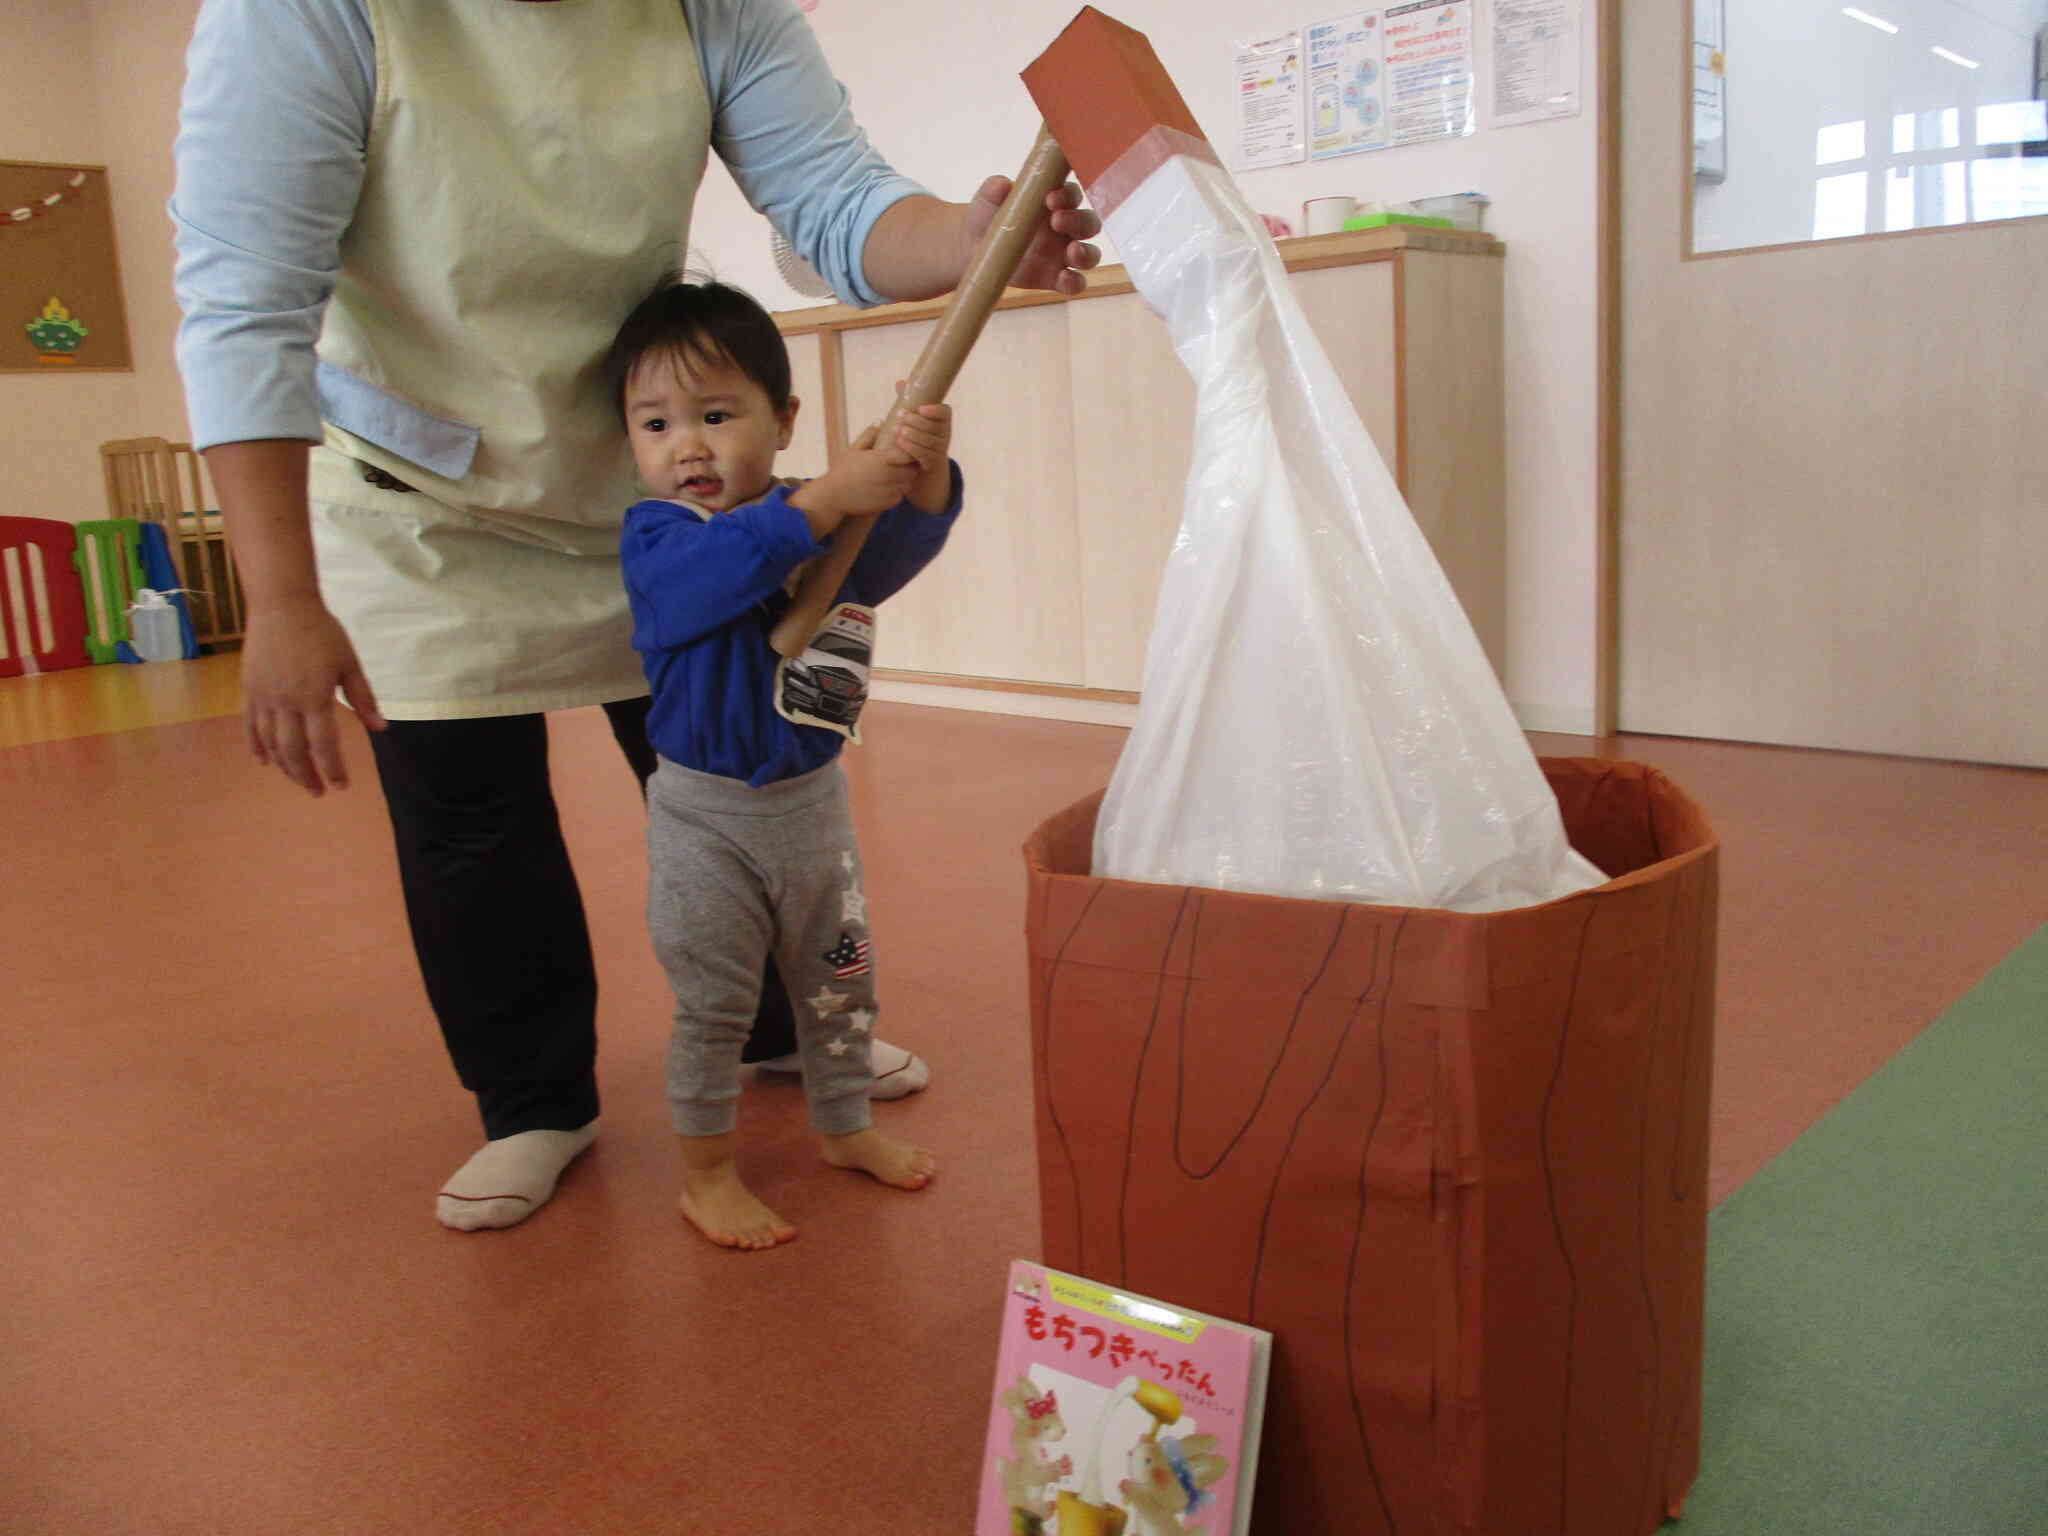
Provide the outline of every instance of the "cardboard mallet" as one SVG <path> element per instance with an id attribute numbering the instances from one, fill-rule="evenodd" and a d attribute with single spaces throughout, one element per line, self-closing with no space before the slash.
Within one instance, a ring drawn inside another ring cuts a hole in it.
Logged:
<path id="1" fill-rule="evenodd" d="M 1067 159 L 1050 133 L 1042 129 L 1008 197 L 989 227 L 936 328 L 905 381 L 877 439 L 883 447 L 893 442 L 899 419 L 921 406 L 942 402 L 1035 232 L 1048 194 L 1064 183 L 1069 171 Z M 770 635 L 773 649 L 783 657 L 800 656 L 823 622 L 875 520 L 870 516 L 843 522 L 826 549 L 803 574 L 791 604 Z"/>

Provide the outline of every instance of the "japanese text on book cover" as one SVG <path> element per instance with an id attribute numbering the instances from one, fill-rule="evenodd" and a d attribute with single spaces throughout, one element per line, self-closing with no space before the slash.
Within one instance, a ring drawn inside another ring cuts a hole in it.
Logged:
<path id="1" fill-rule="evenodd" d="M 1011 1266 L 979 1497 L 975 1536 L 1232 1536 L 1248 1527 L 1271 1336 L 1251 1328 L 1019 1261 Z"/>

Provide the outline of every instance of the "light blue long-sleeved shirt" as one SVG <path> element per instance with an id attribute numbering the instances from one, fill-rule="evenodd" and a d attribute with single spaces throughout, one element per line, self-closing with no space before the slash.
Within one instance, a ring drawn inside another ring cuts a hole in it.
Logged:
<path id="1" fill-rule="evenodd" d="M 190 48 L 170 212 L 176 230 L 178 298 L 184 313 L 177 344 L 196 446 L 266 438 L 320 439 L 322 415 L 313 354 L 339 265 L 339 249 L 361 185 L 376 88 L 375 45 L 363 0 L 205 0 Z M 868 306 L 884 299 L 867 284 L 860 257 L 875 220 L 894 202 L 924 189 L 889 169 L 863 135 L 807 24 L 788 0 L 680 0 L 696 48 L 712 113 L 712 142 L 745 195 L 849 301 Z"/>

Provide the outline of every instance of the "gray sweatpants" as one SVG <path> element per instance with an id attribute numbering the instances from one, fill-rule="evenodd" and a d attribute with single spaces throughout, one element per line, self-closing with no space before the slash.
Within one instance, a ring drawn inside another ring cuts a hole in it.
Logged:
<path id="1" fill-rule="evenodd" d="M 870 1044 L 878 1010 L 860 865 L 843 773 L 836 761 L 798 778 L 759 788 L 661 760 L 649 786 L 649 924 L 654 946 L 669 978 L 676 1002 L 667 1081 L 675 1128 L 687 1137 L 720 1135 L 734 1129 L 742 1049 L 754 1023 L 765 959 L 772 953 L 791 997 L 812 1125 L 822 1134 L 843 1135 L 869 1126 Z"/>

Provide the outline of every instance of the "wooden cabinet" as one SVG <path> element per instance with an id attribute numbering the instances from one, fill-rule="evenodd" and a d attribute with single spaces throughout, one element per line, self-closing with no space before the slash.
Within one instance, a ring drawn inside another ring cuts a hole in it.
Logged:
<path id="1" fill-rule="evenodd" d="M 1049 305 L 997 311 L 948 397 L 957 412 L 953 453 L 969 484 L 967 509 L 940 559 L 883 609 L 879 658 L 889 669 L 1086 685 L 1086 655 L 1080 623 L 1087 594 L 1078 579 L 1078 522 L 1084 502 L 1097 517 L 1117 514 L 1076 469 L 1071 391 L 1072 347 L 1066 305 Z M 851 331 L 844 339 L 849 421 L 862 424 L 884 415 L 935 321 Z"/>
<path id="2" fill-rule="evenodd" d="M 1165 333 L 1119 267 L 1102 269 L 1077 298 L 1012 292 L 997 311 L 949 397 L 957 410 L 954 451 L 968 478 L 968 507 L 943 557 L 883 609 L 880 678 L 1122 700 L 1135 699 L 1163 565 L 1178 529 L 1193 429 L 1193 388 Z M 1395 474 L 1498 669 L 1503 618 L 1501 245 L 1489 236 L 1450 231 L 1391 229 L 1282 241 L 1297 296 L 1361 417 Z M 860 311 L 837 307 L 786 312 L 777 317 L 791 344 L 798 393 L 807 397 L 786 463 L 791 473 L 818 473 L 851 431 L 883 414 L 944 306 L 937 302 Z"/>

